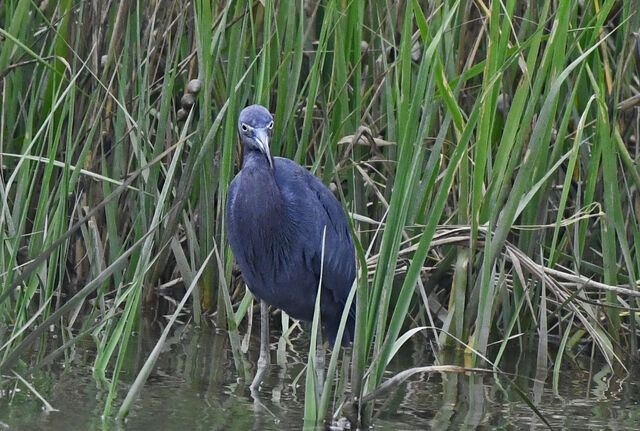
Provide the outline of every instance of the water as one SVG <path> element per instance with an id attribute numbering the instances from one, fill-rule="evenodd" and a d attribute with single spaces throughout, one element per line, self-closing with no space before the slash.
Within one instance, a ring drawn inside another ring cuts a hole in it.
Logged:
<path id="1" fill-rule="evenodd" d="M 106 392 L 97 386 L 90 369 L 93 362 L 91 343 L 77 346 L 68 352 L 68 359 L 37 369 L 18 366 L 18 371 L 57 411 L 45 412 L 39 399 L 14 379 L 3 378 L 0 395 L 0 429 L 33 430 L 86 430 L 93 429 L 116 430 L 297 430 L 302 428 L 304 381 L 303 371 L 309 342 L 303 337 L 293 340 L 293 349 L 287 349 L 286 366 L 272 365 L 263 385 L 259 403 L 252 399 L 247 385 L 238 381 L 226 336 L 213 330 L 187 326 L 178 329 L 171 338 L 125 423 L 101 419 Z M 416 375 L 375 405 L 374 430 L 462 429 L 547 429 L 519 395 L 511 380 L 529 397 L 555 429 L 611 429 L 640 430 L 640 385 L 637 378 L 616 379 L 605 364 L 592 364 L 575 360 L 562 373 L 557 395 L 553 392 L 550 370 L 544 384 L 534 382 L 535 355 L 520 354 L 507 358 L 515 377 L 457 373 Z M 136 336 L 136 347 L 128 358 L 115 410 L 155 342 L 159 328 L 152 326 L 145 334 Z M 416 338 L 397 357 L 391 368 L 397 371 L 416 366 L 433 365 L 434 359 L 424 339 Z M 254 365 L 257 357 L 257 345 L 252 344 L 247 360 Z"/>

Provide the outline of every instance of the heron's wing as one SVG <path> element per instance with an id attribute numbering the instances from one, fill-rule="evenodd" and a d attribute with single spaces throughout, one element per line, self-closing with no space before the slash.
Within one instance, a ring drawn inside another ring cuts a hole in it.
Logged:
<path id="1" fill-rule="evenodd" d="M 241 254 L 242 249 L 239 245 L 238 240 L 238 234 L 237 229 L 239 221 L 235 220 L 236 216 L 234 209 L 235 202 L 238 195 L 238 186 L 242 180 L 242 171 L 240 171 L 229 185 L 229 188 L 227 192 L 227 215 L 226 219 L 227 229 L 227 234 L 229 237 L 229 242 L 233 251 L 234 255 L 236 255 L 236 259 L 243 258 L 237 255 Z"/>
<path id="2" fill-rule="evenodd" d="M 322 245 L 323 232 L 326 225 L 326 235 L 324 251 L 323 288 L 330 293 L 335 303 L 339 304 L 343 307 L 355 277 L 355 258 L 353 242 L 345 213 L 340 203 L 329 189 L 315 176 L 291 160 L 276 157 L 275 176 L 286 198 L 292 202 L 291 208 L 302 240 L 301 247 L 305 256 L 311 257 L 310 261 L 315 277 L 319 279 L 323 252 Z"/>
<path id="3" fill-rule="evenodd" d="M 236 260 L 242 265 L 244 264 L 246 259 L 245 252 L 241 239 L 241 234 L 239 230 L 243 221 L 239 219 L 239 215 L 236 209 L 236 201 L 238 197 L 238 192 L 242 179 L 242 171 L 240 171 L 232 181 L 229 186 L 228 190 L 226 206 L 226 223 L 228 238 Z"/>

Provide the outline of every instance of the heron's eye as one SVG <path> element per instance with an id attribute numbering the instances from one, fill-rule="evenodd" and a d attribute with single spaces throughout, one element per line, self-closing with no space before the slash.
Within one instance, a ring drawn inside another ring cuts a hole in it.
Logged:
<path id="1" fill-rule="evenodd" d="M 243 132 L 248 132 L 249 128 L 246 123 L 241 123 L 241 128 Z"/>
<path id="2" fill-rule="evenodd" d="M 268 129 L 273 129 L 274 123 L 272 120 L 267 126 Z"/>

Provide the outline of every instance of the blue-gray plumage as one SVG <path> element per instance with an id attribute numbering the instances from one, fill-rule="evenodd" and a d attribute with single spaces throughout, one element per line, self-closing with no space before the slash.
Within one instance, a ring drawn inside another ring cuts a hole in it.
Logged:
<path id="1" fill-rule="evenodd" d="M 229 241 L 247 286 L 256 297 L 298 319 L 310 321 L 313 317 L 321 269 L 323 231 L 326 226 L 326 233 L 321 295 L 321 320 L 330 342 L 334 342 L 346 300 L 355 276 L 355 258 L 352 238 L 343 208 L 328 188 L 310 172 L 289 159 L 271 156 L 269 147 L 274 119 L 265 107 L 253 104 L 242 111 L 239 118 L 238 127 L 244 150 L 243 167 L 229 186 L 227 206 L 227 224 Z M 354 337 L 355 307 L 351 307 L 341 344 L 346 346 Z"/>

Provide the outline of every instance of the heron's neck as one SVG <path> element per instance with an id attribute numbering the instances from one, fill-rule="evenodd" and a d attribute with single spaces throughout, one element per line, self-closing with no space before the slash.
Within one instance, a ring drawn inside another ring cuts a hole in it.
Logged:
<path id="1" fill-rule="evenodd" d="M 242 169 L 246 187 L 243 192 L 246 196 L 248 200 L 255 203 L 252 213 L 252 216 L 256 218 L 255 225 L 272 230 L 279 230 L 283 226 L 282 221 L 286 213 L 284 200 L 279 187 L 275 179 L 273 170 L 264 154 L 258 151 L 253 150 L 245 152 Z"/>
<path id="2" fill-rule="evenodd" d="M 243 165 L 242 168 L 255 169 L 265 169 L 271 171 L 270 166 L 266 156 L 261 152 L 255 149 L 251 149 L 247 146 L 245 146 L 244 151 Z"/>

